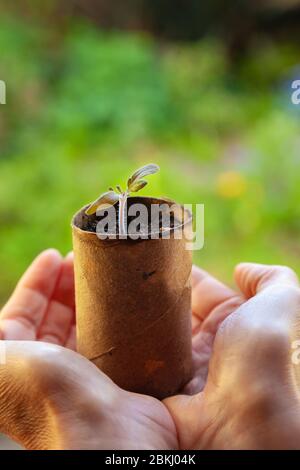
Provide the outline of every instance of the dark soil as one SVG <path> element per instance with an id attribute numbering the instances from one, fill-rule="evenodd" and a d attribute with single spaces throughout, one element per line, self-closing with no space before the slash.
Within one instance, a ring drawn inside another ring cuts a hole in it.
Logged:
<path id="1" fill-rule="evenodd" d="M 127 219 L 128 234 L 138 234 L 142 236 L 147 236 L 154 232 L 162 233 L 166 230 L 168 230 L 180 225 L 180 222 L 175 218 L 173 213 L 171 212 L 169 217 L 164 217 L 161 211 L 158 215 L 158 220 L 150 220 L 150 211 L 148 211 L 148 221 L 134 226 L 134 230 L 130 228 L 131 222 L 139 216 L 132 217 L 128 216 Z M 108 218 L 109 222 L 103 226 L 103 230 L 99 233 L 108 234 L 106 233 L 119 234 L 119 222 L 118 203 L 114 207 L 114 215 Z M 90 216 L 86 216 L 82 229 L 91 232 L 96 232 L 98 223 L 109 215 L 108 211 L 103 211 L 103 215 L 99 216 L 94 215 Z"/>

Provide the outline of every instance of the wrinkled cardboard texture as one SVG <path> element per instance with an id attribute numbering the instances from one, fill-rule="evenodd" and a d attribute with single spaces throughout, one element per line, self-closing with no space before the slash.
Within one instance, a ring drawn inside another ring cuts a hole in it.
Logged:
<path id="1" fill-rule="evenodd" d="M 77 329 L 77 351 L 89 359 L 118 385 L 126 390 L 151 395 L 160 399 L 177 393 L 191 378 L 192 369 L 191 348 L 191 277 L 192 258 L 191 251 L 185 250 L 185 240 L 170 239 L 126 240 L 100 240 L 95 233 L 83 231 L 79 228 L 84 211 L 84 207 L 72 220 L 74 250 Z"/>

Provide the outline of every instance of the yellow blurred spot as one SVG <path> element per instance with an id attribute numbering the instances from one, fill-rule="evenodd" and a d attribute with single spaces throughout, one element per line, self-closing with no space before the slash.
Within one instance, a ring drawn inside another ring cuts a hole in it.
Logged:
<path id="1" fill-rule="evenodd" d="M 236 171 L 230 171 L 222 173 L 218 176 L 216 188 L 218 195 L 224 198 L 231 199 L 238 198 L 242 196 L 246 192 L 247 186 L 247 182 L 244 176 L 240 173 Z"/>

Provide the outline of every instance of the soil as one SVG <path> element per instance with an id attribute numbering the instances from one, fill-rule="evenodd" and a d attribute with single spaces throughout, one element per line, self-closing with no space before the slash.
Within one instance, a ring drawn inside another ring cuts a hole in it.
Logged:
<path id="1" fill-rule="evenodd" d="M 162 233 L 166 230 L 168 230 L 180 225 L 180 221 L 176 218 L 172 212 L 170 214 L 170 219 L 163 220 L 163 216 L 161 212 L 159 212 L 158 219 L 150 220 L 146 223 L 142 223 L 135 225 L 134 230 L 130 230 L 130 224 L 137 217 L 127 216 L 127 225 L 129 229 L 128 234 L 133 233 L 137 233 L 142 236 L 146 236 L 150 235 L 153 231 L 151 224 L 155 227 L 155 232 L 157 232 L 157 228 L 160 233 Z M 97 215 L 87 216 L 87 217 L 83 225 L 82 229 L 86 231 L 92 232 L 96 232 L 98 223 L 105 217 L 107 217 L 108 213 L 107 211 L 103 211 L 103 216 L 95 216 Z M 119 204 L 118 203 L 114 206 L 115 214 L 111 220 L 110 218 L 110 223 L 104 226 L 103 232 L 99 232 L 105 234 L 110 233 L 114 234 L 119 233 L 119 215 L 118 208 Z M 147 219 L 150 219 L 149 215 Z"/>

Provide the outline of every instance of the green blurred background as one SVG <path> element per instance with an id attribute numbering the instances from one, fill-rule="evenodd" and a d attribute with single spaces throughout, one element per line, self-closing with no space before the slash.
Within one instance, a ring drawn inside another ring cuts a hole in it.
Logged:
<path id="1" fill-rule="evenodd" d="M 22 272 L 37 253 L 48 247 L 56 247 L 66 254 L 71 248 L 70 220 L 73 213 L 111 185 L 124 182 L 132 170 L 148 161 L 158 163 L 162 170 L 142 193 L 171 197 L 183 203 L 205 203 L 205 248 L 195 254 L 195 262 L 231 283 L 233 266 L 240 260 L 288 264 L 300 273 L 300 141 L 299 110 L 290 104 L 290 84 L 292 79 L 300 78 L 299 1 L 229 2 L 215 0 L 208 3 L 191 0 L 98 1 L 94 0 L 60 2 L 14 1 L 14 7 L 0 1 L 0 79 L 7 83 L 7 104 L 0 107 L 0 245 L 0 305 L 5 301 Z"/>

